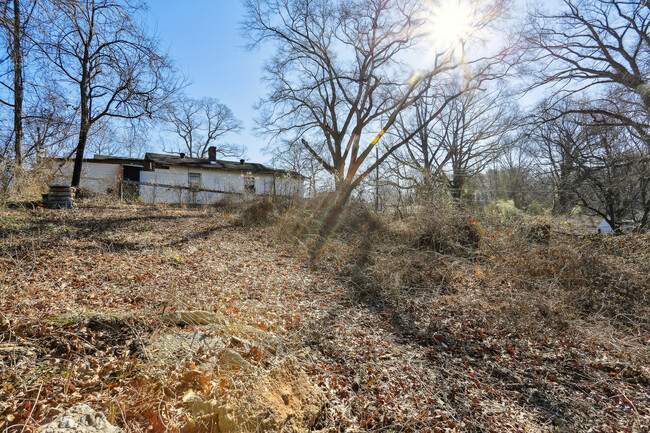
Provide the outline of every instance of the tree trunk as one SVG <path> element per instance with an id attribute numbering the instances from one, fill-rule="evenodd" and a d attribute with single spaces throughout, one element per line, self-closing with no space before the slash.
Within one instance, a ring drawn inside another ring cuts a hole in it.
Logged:
<path id="1" fill-rule="evenodd" d="M 645 229 L 648 225 L 650 217 L 650 206 L 646 206 L 645 208 L 641 219 L 638 228 L 640 232 Z"/>
<path id="2" fill-rule="evenodd" d="M 13 80 L 14 88 L 14 128 L 15 150 L 15 162 L 17 166 L 21 166 L 23 162 L 22 147 L 23 130 L 22 125 L 23 86 L 22 77 L 22 60 L 21 43 L 20 39 L 21 33 L 20 0 L 14 0 L 14 11 L 13 36 L 12 59 L 14 71 L 14 76 Z"/>
<path id="3" fill-rule="evenodd" d="M 79 137 L 76 152 L 73 172 L 71 184 L 72 187 L 79 187 L 83 161 L 84 153 L 90 127 L 90 115 L 88 105 L 88 99 L 87 94 L 85 91 L 85 80 L 82 79 L 81 90 L 81 113 Z"/>
<path id="4" fill-rule="evenodd" d="M 75 157 L 72 179 L 71 184 L 72 187 L 78 187 L 80 183 L 80 180 L 82 168 L 84 153 L 88 135 L 88 126 L 84 126 L 84 122 L 82 120 L 82 126 L 79 135 L 79 139 Z"/>
<path id="5" fill-rule="evenodd" d="M 82 68 L 82 76 L 79 84 L 81 116 L 80 117 L 80 127 L 78 145 L 76 151 L 75 160 L 71 184 L 72 187 L 78 187 L 80 182 L 84 153 L 89 131 L 91 126 L 91 115 L 89 105 L 89 97 L 90 93 L 89 88 L 89 75 L 90 57 L 88 44 L 85 44 L 83 56 L 81 60 Z M 90 30 L 90 34 L 92 35 L 94 28 L 91 23 Z"/>
<path id="6" fill-rule="evenodd" d="M 451 190 L 452 197 L 459 199 L 461 198 L 463 193 L 466 179 L 465 175 L 462 174 L 454 175 L 454 179 L 450 182 Z"/>

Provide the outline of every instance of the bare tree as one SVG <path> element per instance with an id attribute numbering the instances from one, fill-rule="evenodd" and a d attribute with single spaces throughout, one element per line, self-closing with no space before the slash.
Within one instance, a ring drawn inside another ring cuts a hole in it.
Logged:
<path id="1" fill-rule="evenodd" d="M 540 178 L 544 181 L 548 180 L 553 191 L 553 198 L 552 209 L 555 214 L 569 213 L 578 201 L 576 193 L 577 183 L 577 161 L 581 151 L 582 130 L 584 129 L 584 122 L 579 121 L 586 115 L 572 112 L 578 105 L 571 100 L 557 101 L 547 99 L 538 105 L 529 120 L 527 130 L 531 145 L 528 149 L 538 162 L 541 170 L 545 175 Z"/>
<path id="2" fill-rule="evenodd" d="M 541 104 L 531 126 L 530 140 L 535 144 L 537 160 L 553 183 L 555 194 L 555 211 L 565 211 L 578 204 L 592 213 L 603 217 L 614 230 L 620 228 L 624 219 L 634 220 L 641 226 L 647 225 L 650 206 L 648 194 L 650 183 L 650 154 L 645 143 L 635 134 L 636 128 L 610 125 L 602 116 L 590 112 L 582 113 L 582 106 L 592 102 L 563 101 L 555 104 L 548 102 Z"/>
<path id="3" fill-rule="evenodd" d="M 76 96 L 79 126 L 73 174 L 71 183 L 74 187 L 79 185 L 82 163 L 89 132 L 94 124 L 105 117 L 132 119 L 153 115 L 176 88 L 172 67 L 165 55 L 160 53 L 155 39 L 146 33 L 137 18 L 143 6 L 131 0 L 62 0 L 51 4 L 51 12 L 43 26 L 44 34 L 38 44 L 40 51 L 55 67 L 61 80 L 71 86 L 71 90 Z"/>
<path id="4" fill-rule="evenodd" d="M 285 142 L 278 145 L 276 144 L 272 147 L 267 147 L 265 151 L 270 151 L 272 155 L 272 161 L 274 166 L 299 173 L 307 177 L 308 186 L 307 195 L 313 198 L 324 183 L 322 178 L 325 172 L 322 166 L 309 152 L 305 147 L 291 142 Z"/>
<path id="5" fill-rule="evenodd" d="M 35 86 L 26 106 L 26 114 L 24 118 L 25 143 L 24 150 L 24 158 L 30 158 L 39 164 L 48 153 L 57 153 L 64 150 L 69 154 L 74 147 L 71 143 L 73 138 L 77 133 L 74 120 L 75 112 L 57 91 L 56 86 L 52 83 L 47 83 L 47 86 Z"/>
<path id="6" fill-rule="evenodd" d="M 529 61 L 526 72 L 535 79 L 533 86 L 552 86 L 554 100 L 545 110 L 550 113 L 544 121 L 551 124 L 539 130 L 547 159 L 556 158 L 549 166 L 557 166 L 556 180 L 569 180 L 584 207 L 604 217 L 615 230 L 623 216 L 635 218 L 639 205 L 643 215 L 647 215 L 647 187 L 648 153 L 650 149 L 650 132 L 647 120 L 650 113 L 650 34 L 650 9 L 646 2 L 619 0 L 564 0 L 562 6 L 557 12 L 533 11 L 522 37 Z M 561 100 L 580 93 L 582 100 L 580 104 L 572 103 L 566 104 Z M 641 216 L 640 225 L 647 225 L 647 216 Z"/>
<path id="7" fill-rule="evenodd" d="M 447 72 L 469 63 L 461 44 L 434 50 L 429 49 L 436 43 L 426 38 L 427 24 L 432 12 L 416 0 L 362 0 L 340 1 L 310 0 L 246 0 L 247 15 L 245 29 L 252 42 L 250 47 L 257 47 L 266 42 L 275 44 L 276 52 L 267 67 L 267 79 L 272 92 L 259 104 L 262 111 L 261 129 L 273 136 L 287 137 L 291 143 L 300 144 L 332 175 L 344 201 L 357 186 L 396 150 L 418 132 L 413 131 L 389 147 L 382 148 L 378 158 L 371 158 L 381 138 L 394 124 L 399 113 L 416 103 Z M 498 15 L 504 2 L 477 3 L 470 16 L 473 28 L 485 27 Z M 418 55 L 418 48 L 431 60 L 426 66 L 407 68 L 406 62 Z M 488 78 L 489 61 L 476 68 L 476 80 L 470 81 L 469 88 L 476 87 L 479 80 Z M 446 106 L 443 101 L 424 123 L 424 126 Z M 463 88 L 456 94 L 444 95 L 445 102 L 449 102 L 467 89 Z"/>
<path id="8" fill-rule="evenodd" d="M 557 12 L 532 11 L 523 36 L 524 45 L 528 53 L 527 73 L 535 78 L 535 86 L 554 84 L 555 95 L 566 96 L 580 92 L 594 102 L 595 107 L 581 106 L 581 112 L 591 112 L 608 117 L 608 122 L 633 127 L 648 143 L 647 118 L 650 108 L 650 86 L 648 82 L 650 71 L 650 9 L 645 2 L 621 0 L 564 0 L 562 9 Z M 612 93 L 618 93 L 618 101 L 626 100 L 626 110 L 612 110 L 613 106 L 603 103 L 611 99 Z"/>
<path id="9" fill-rule="evenodd" d="M 208 97 L 197 99 L 184 96 L 170 105 L 164 120 L 172 126 L 171 130 L 181 138 L 189 156 L 200 158 L 206 157 L 209 146 L 214 145 L 218 153 L 226 157 L 240 157 L 244 151 L 244 147 L 219 141 L 226 134 L 239 132 L 242 127 L 241 121 L 237 119 L 231 110 L 217 99 Z"/>
<path id="10" fill-rule="evenodd" d="M 448 98 L 440 98 L 439 93 L 427 94 L 415 104 L 412 109 L 401 113 L 395 133 L 402 140 L 406 139 L 403 147 L 396 155 L 397 160 L 403 164 L 412 168 L 415 173 L 421 173 L 419 181 L 429 184 L 436 178 L 444 179 L 456 197 L 460 197 L 468 180 L 480 172 L 501 155 L 509 133 L 513 129 L 515 108 L 509 102 L 509 96 L 502 86 L 488 90 L 477 89 L 461 92 L 462 77 L 457 80 L 446 85 L 442 93 Z M 449 103 L 445 103 L 449 97 L 459 93 L 463 93 Z M 445 104 L 440 112 L 438 105 L 441 101 Z M 431 112 L 437 113 L 431 122 Z M 410 134 L 413 130 L 418 132 L 414 135 Z"/>
<path id="11" fill-rule="evenodd" d="M 584 139 L 584 146 L 577 165 L 579 187 L 576 191 L 582 205 L 594 213 L 604 218 L 614 230 L 620 229 L 625 218 L 632 220 L 636 219 L 636 211 L 640 190 L 648 190 L 649 161 L 627 145 L 631 138 L 623 128 L 605 127 L 586 128 Z M 647 203 L 643 203 L 644 211 L 642 226 L 647 225 L 647 215 L 650 208 Z"/>
<path id="12" fill-rule="evenodd" d="M 24 59 L 26 51 L 27 27 L 32 14 L 36 5 L 36 1 L 30 0 L 24 3 L 19 0 L 14 0 L 10 2 L 3 2 L 0 21 L 6 36 L 5 40 L 12 78 L 10 83 L 1 82 L 5 89 L 9 91 L 10 97 L 6 100 L 0 97 L 0 103 L 13 109 L 13 128 L 12 132 L 14 144 L 14 157 L 15 165 L 21 166 L 24 158 L 23 151 L 23 112 L 24 90 Z"/>

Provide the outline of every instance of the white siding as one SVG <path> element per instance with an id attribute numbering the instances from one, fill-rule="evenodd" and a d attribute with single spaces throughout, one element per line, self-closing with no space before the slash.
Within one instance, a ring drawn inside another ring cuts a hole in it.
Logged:
<path id="1" fill-rule="evenodd" d="M 171 185 L 185 187 L 189 187 L 189 173 L 201 173 L 201 189 L 206 189 L 229 192 L 241 192 L 244 188 L 244 178 L 236 173 L 230 173 L 206 170 L 193 169 L 174 167 L 167 169 L 156 169 L 150 172 L 141 171 L 141 182 L 163 185 Z M 227 195 L 206 191 L 193 192 L 187 189 L 177 188 L 167 188 L 159 186 L 150 186 L 144 185 L 139 189 L 143 201 L 151 203 L 188 203 L 207 204 L 214 203 Z"/>
<path id="2" fill-rule="evenodd" d="M 189 173 L 201 173 L 201 184 L 200 188 L 228 192 L 244 193 L 245 177 L 255 176 L 255 194 L 270 194 L 274 193 L 284 195 L 302 194 L 302 180 L 291 178 L 275 178 L 269 175 L 255 175 L 248 173 L 235 173 L 210 170 L 202 170 L 174 167 L 167 169 L 156 169 L 151 172 L 141 172 L 141 181 L 148 183 L 189 187 Z M 219 201 L 229 195 L 206 191 L 193 192 L 186 189 L 165 188 L 158 186 L 141 186 L 140 193 L 143 201 L 151 203 L 186 203 L 209 204 Z"/>
<path id="3" fill-rule="evenodd" d="M 161 185 L 171 185 L 172 187 L 165 187 L 148 185 L 140 185 L 140 196 L 144 202 L 153 203 L 187 203 L 210 204 L 220 200 L 229 195 L 214 192 L 202 191 L 193 192 L 187 189 L 173 187 L 174 186 L 189 187 L 189 173 L 201 173 L 201 183 L 200 188 L 218 191 L 244 193 L 245 177 L 255 177 L 255 194 L 303 195 L 303 180 L 283 176 L 279 177 L 263 174 L 244 173 L 174 167 L 167 169 L 157 168 L 153 171 L 140 171 L 140 182 Z M 119 181 L 122 175 L 122 165 L 117 163 L 85 162 L 82 169 L 81 186 L 103 193 L 116 193 L 119 188 Z M 73 162 L 66 162 L 61 170 L 61 175 L 55 178 L 55 182 L 69 184 L 72 174 Z"/>
<path id="4" fill-rule="evenodd" d="M 597 226 L 597 232 L 600 233 L 605 234 L 612 233 L 613 231 L 611 227 L 604 218 L 601 223 Z"/>
<path id="5" fill-rule="evenodd" d="M 287 176 L 277 176 L 262 174 L 263 175 L 255 175 L 255 190 L 256 194 L 266 194 L 289 195 L 298 195 L 302 197 L 303 191 L 303 180 L 289 177 Z"/>
<path id="6" fill-rule="evenodd" d="M 91 162 L 84 162 L 82 166 L 82 171 L 81 175 L 80 186 L 102 193 L 112 193 L 116 191 L 119 186 L 118 181 L 121 177 L 122 167 L 118 164 Z M 73 162 L 66 162 L 61 168 L 60 173 L 55 177 L 54 182 L 66 184 L 70 184 L 74 165 Z"/>

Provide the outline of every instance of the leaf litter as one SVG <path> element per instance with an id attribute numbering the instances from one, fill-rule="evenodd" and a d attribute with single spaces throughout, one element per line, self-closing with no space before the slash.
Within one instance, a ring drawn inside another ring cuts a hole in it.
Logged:
<path id="1" fill-rule="evenodd" d="M 147 341 L 175 332 L 204 332 L 203 327 L 180 327 L 160 322 L 164 313 L 179 310 L 211 311 L 224 317 L 226 325 L 208 331 L 224 343 L 254 367 L 268 365 L 285 354 L 295 355 L 310 378 L 324 393 L 329 403 L 313 429 L 322 431 L 479 432 L 542 432 L 547 431 L 648 432 L 650 421 L 650 371 L 648 367 L 648 332 L 627 339 L 594 334 L 555 316 L 556 327 L 511 326 L 508 312 L 530 301 L 510 285 L 487 288 L 480 284 L 468 284 L 465 290 L 443 295 L 414 291 L 393 299 L 356 286 L 336 269 L 310 270 L 302 256 L 277 243 L 266 228 L 239 226 L 232 215 L 211 210 L 118 205 L 103 208 L 88 206 L 68 211 L 43 210 L 5 210 L 0 227 L 0 431 L 23 424 L 36 426 L 78 402 L 88 403 L 105 412 L 110 422 L 131 431 L 194 431 L 208 428 L 193 416 L 187 402 L 202 396 L 240 395 L 228 377 L 202 368 L 216 348 L 201 346 L 176 363 L 154 361 Z"/>

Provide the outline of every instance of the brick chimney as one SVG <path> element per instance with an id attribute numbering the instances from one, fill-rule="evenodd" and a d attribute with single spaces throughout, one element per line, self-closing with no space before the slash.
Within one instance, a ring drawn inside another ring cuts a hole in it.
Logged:
<path id="1" fill-rule="evenodd" d="M 216 147 L 214 146 L 210 146 L 208 149 L 208 160 L 211 162 L 216 162 Z"/>

